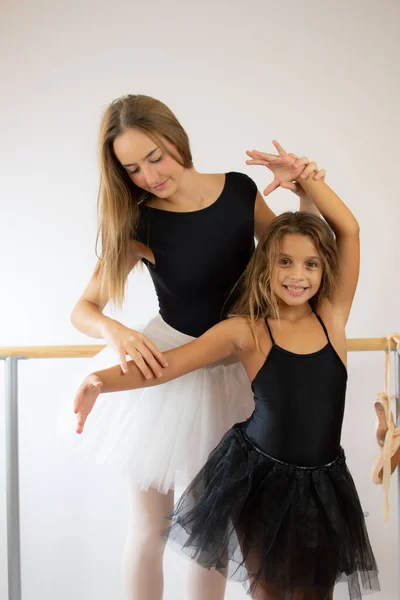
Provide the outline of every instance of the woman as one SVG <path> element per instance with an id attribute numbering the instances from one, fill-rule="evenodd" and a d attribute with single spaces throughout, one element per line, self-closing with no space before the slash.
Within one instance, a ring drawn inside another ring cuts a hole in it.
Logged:
<path id="1" fill-rule="evenodd" d="M 103 338 L 118 354 L 122 370 L 127 373 L 126 356 L 130 356 L 147 379 L 159 377 L 166 364 L 162 353 L 190 341 L 199 336 L 226 316 L 236 298 L 232 290 L 247 266 L 254 249 L 254 235 L 258 238 L 274 217 L 251 179 L 239 173 L 201 174 L 193 166 L 188 137 L 177 119 L 165 105 L 151 97 L 130 95 L 113 101 L 103 116 L 100 135 L 100 216 L 101 256 L 93 276 L 72 314 L 72 322 L 81 331 L 92 337 Z M 233 423 L 246 419 L 253 410 L 252 394 L 245 371 L 238 361 L 211 366 L 159 387 L 124 394 L 116 400 L 109 396 L 97 405 L 90 425 L 82 438 L 82 446 L 96 450 L 100 462 L 115 462 L 126 468 L 132 479 L 131 512 L 123 565 L 124 594 L 126 599 L 159 600 L 163 592 L 162 563 L 164 544 L 160 534 L 174 502 L 174 486 L 178 473 L 192 477 L 204 463 L 210 451 Z M 102 314 L 107 302 L 122 303 L 127 275 L 140 260 L 149 268 L 158 297 L 160 313 L 139 333 Z M 191 567 L 188 599 L 220 600 L 224 597 L 225 581 L 220 575 Z M 276 169 L 273 187 L 285 181 L 286 169 Z M 302 166 L 306 173 L 314 171 L 316 165 L 302 158 Z M 310 208 L 310 202 L 303 195 L 302 208 Z M 314 177 L 324 178 L 321 170 Z"/>

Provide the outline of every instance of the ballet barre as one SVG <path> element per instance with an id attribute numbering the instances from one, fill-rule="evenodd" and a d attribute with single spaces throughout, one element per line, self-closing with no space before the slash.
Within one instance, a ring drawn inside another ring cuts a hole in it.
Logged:
<path id="1" fill-rule="evenodd" d="M 21 577 L 19 477 L 18 407 L 18 361 L 28 359 L 82 358 L 94 356 L 104 349 L 105 345 L 80 345 L 58 346 L 34 346 L 0 347 L 0 360 L 5 360 L 5 415 L 7 516 L 7 550 L 8 572 L 8 600 L 22 600 Z M 389 345 L 386 337 L 380 338 L 355 338 L 347 340 L 348 352 L 379 351 L 396 350 L 398 345 L 392 339 Z M 395 371 L 396 424 L 400 427 L 400 354 L 394 351 Z M 399 545 L 399 573 L 400 571 L 400 470 L 397 468 L 398 497 Z"/>

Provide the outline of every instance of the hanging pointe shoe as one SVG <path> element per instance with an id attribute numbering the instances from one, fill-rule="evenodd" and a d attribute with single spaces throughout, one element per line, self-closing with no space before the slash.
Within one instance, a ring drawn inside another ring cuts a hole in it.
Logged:
<path id="1" fill-rule="evenodd" d="M 374 405 L 377 418 L 378 418 L 378 422 L 376 430 L 376 436 L 377 442 L 380 447 L 383 447 L 387 431 L 388 431 L 388 426 L 386 418 L 384 405 L 380 399 L 377 399 Z"/>
<path id="2" fill-rule="evenodd" d="M 374 406 L 378 421 L 376 432 L 376 439 L 381 449 L 381 453 L 374 461 L 371 474 L 372 481 L 376 484 L 382 484 L 384 496 L 384 522 L 387 522 L 389 509 L 389 492 L 391 477 L 400 460 L 400 426 L 396 427 L 391 408 L 391 356 L 392 342 L 396 343 L 397 351 L 400 355 L 400 334 L 391 334 L 387 339 L 388 345 L 385 354 L 385 384 L 384 393 L 378 394 Z"/>
<path id="3" fill-rule="evenodd" d="M 390 475 L 392 475 L 398 465 L 400 461 L 400 428 L 396 428 L 392 436 L 391 448 L 389 448 L 390 452 Z M 371 476 L 373 483 L 378 484 L 383 484 L 383 468 L 385 460 L 385 452 L 382 452 L 374 461 L 372 468 Z"/>

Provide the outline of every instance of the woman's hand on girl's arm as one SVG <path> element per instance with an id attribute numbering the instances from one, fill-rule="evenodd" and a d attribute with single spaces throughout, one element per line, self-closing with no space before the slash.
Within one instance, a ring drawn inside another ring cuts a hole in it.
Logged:
<path id="1" fill-rule="evenodd" d="M 126 327 L 116 320 L 111 320 L 104 325 L 104 338 L 109 346 L 113 348 L 119 357 L 121 369 L 123 373 L 128 373 L 129 367 L 128 368 L 127 356 L 131 357 L 132 361 L 139 369 L 146 379 L 150 379 L 155 376 L 159 377 L 162 371 L 168 364 L 164 356 L 152 342 L 142 333 Z"/>
<path id="2" fill-rule="evenodd" d="M 249 328 L 243 320 L 234 318 L 219 323 L 196 340 L 165 353 L 168 366 L 163 369 L 159 377 L 146 380 L 136 363 L 129 361 L 129 372 L 123 374 L 120 365 L 90 374 L 82 383 L 77 392 L 74 403 L 74 412 L 77 416 L 77 433 L 82 433 L 86 420 L 92 409 L 100 393 L 123 391 L 142 388 L 165 383 L 193 371 L 227 358 L 235 354 L 237 348 L 240 344 L 240 336 Z"/>
<path id="3" fill-rule="evenodd" d="M 146 378 L 157 376 L 166 365 L 165 358 L 155 345 L 143 334 L 127 327 L 102 313 L 109 300 L 104 294 L 102 290 L 101 261 L 99 261 L 87 287 L 73 310 L 71 317 L 72 324 L 79 330 L 92 337 L 104 339 L 110 347 L 114 349 L 120 362 L 121 368 L 124 373 L 128 372 L 127 356 L 131 357 Z M 131 260 L 129 267 L 131 271 L 142 256 L 146 257 L 150 262 L 154 261 L 154 256 L 149 248 L 135 240 L 130 240 Z"/>

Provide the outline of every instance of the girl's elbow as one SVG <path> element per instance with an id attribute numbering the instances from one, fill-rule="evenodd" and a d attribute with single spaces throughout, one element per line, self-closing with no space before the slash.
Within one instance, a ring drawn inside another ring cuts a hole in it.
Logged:
<path id="1" fill-rule="evenodd" d="M 360 226 L 357 220 L 354 218 L 352 223 L 346 228 L 346 234 L 352 237 L 359 237 L 360 233 Z"/>

